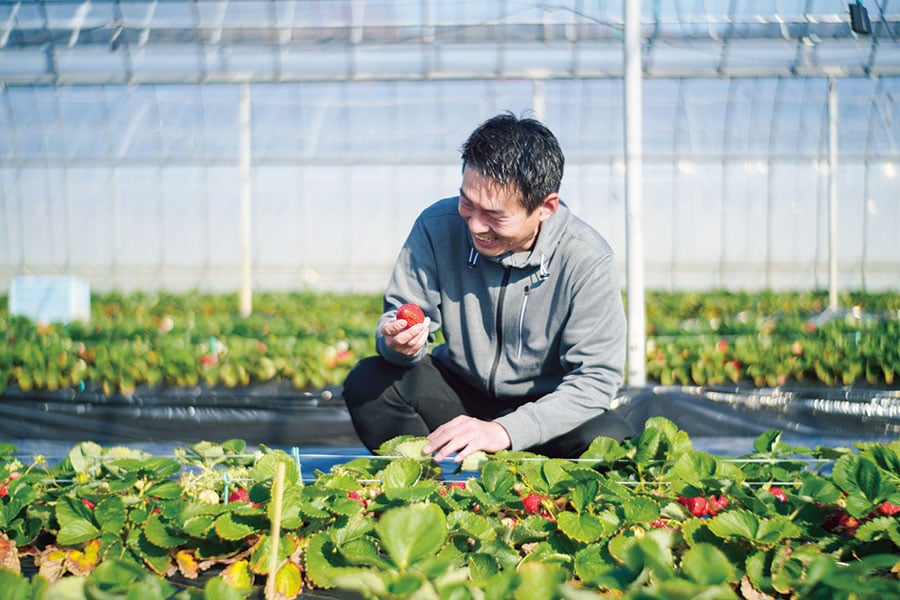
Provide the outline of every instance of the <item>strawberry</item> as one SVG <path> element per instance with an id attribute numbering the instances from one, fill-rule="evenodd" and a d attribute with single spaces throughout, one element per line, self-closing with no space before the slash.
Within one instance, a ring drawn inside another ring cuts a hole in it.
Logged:
<path id="1" fill-rule="evenodd" d="M 397 319 L 402 319 L 406 321 L 406 329 L 423 322 L 425 317 L 422 308 L 416 304 L 411 303 L 407 303 L 399 306 L 397 313 Z"/>
<path id="2" fill-rule="evenodd" d="M 527 495 L 522 497 L 522 500 L 525 510 L 531 514 L 535 514 L 541 509 L 542 496 L 538 494 L 534 493 L 530 493 Z"/>
<path id="3" fill-rule="evenodd" d="M 787 502 L 787 497 L 783 490 L 778 486 L 771 486 L 768 491 L 777 499 L 781 502 Z"/>
<path id="4" fill-rule="evenodd" d="M 250 499 L 247 490 L 241 488 L 237 488 L 229 494 L 228 499 L 228 503 L 234 502 L 238 502 L 249 503 Z"/>
<path id="5" fill-rule="evenodd" d="M 900 506 L 895 505 L 885 500 L 882 504 L 877 507 L 876 512 L 881 515 L 891 516 L 900 513 Z"/>

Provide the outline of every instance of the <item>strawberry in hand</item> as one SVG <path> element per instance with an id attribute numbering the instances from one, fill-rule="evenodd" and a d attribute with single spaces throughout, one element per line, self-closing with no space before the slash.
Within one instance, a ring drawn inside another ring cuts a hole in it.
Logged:
<path id="1" fill-rule="evenodd" d="M 406 321 L 406 329 L 423 322 L 425 318 L 424 312 L 419 305 L 412 303 L 407 303 L 399 306 L 397 313 L 397 318 Z"/>

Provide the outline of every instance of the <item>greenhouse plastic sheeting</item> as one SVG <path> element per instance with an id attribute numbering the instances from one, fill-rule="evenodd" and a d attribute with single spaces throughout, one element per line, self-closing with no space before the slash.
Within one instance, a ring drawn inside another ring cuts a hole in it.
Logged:
<path id="1" fill-rule="evenodd" d="M 313 445 L 360 447 L 338 388 L 300 391 L 281 385 L 266 384 L 241 388 L 139 389 L 131 395 L 104 396 L 99 390 L 79 392 L 72 390 L 22 392 L 13 386 L 0 395 L 0 442 L 51 440 L 62 443 L 89 440 L 102 444 L 189 443 L 240 438 L 251 444 L 278 446 Z M 753 438 L 770 429 L 781 430 L 785 442 L 810 445 L 827 445 L 836 440 L 894 441 L 900 434 L 900 390 L 813 387 L 773 388 L 652 386 L 621 391 L 614 406 L 638 431 L 649 417 L 661 416 L 670 419 L 693 438 L 724 439 L 725 450 L 734 451 L 734 438 Z"/>

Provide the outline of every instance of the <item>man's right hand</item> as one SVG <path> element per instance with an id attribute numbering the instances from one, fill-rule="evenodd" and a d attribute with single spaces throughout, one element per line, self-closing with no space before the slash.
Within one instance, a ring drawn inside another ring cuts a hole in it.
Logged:
<path id="1" fill-rule="evenodd" d="M 381 333 L 387 347 L 401 354 L 409 356 L 415 355 L 427 344 L 430 325 L 430 320 L 427 316 L 423 322 L 406 329 L 406 321 L 401 319 L 395 319 L 384 324 L 381 328 Z"/>

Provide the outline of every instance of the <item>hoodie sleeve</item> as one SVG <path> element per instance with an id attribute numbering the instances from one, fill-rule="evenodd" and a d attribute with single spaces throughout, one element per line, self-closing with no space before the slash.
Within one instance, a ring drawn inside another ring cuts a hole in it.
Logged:
<path id="1" fill-rule="evenodd" d="M 436 257 L 432 240 L 426 227 L 424 216 L 420 216 L 416 221 L 398 256 L 383 299 L 383 312 L 375 332 L 376 350 L 388 362 L 398 365 L 411 365 L 419 361 L 427 354 L 429 346 L 434 340 L 434 332 L 441 326 L 440 313 L 440 297 L 436 269 Z M 396 318 L 397 309 L 404 303 L 415 303 L 422 307 L 425 314 L 431 321 L 430 332 L 428 342 L 417 355 L 410 356 L 401 354 L 387 347 L 381 329 L 383 324 Z"/>
<path id="2" fill-rule="evenodd" d="M 626 339 L 626 323 L 618 277 L 612 254 L 606 254 L 598 263 L 582 264 L 581 269 L 584 275 L 574 291 L 569 308 L 569 314 L 561 336 L 560 359 L 564 374 L 560 383 L 555 390 L 534 402 L 523 405 L 513 412 L 495 420 L 507 429 L 515 451 L 546 442 L 575 428 L 609 408 L 613 398 L 623 381 Z"/>

